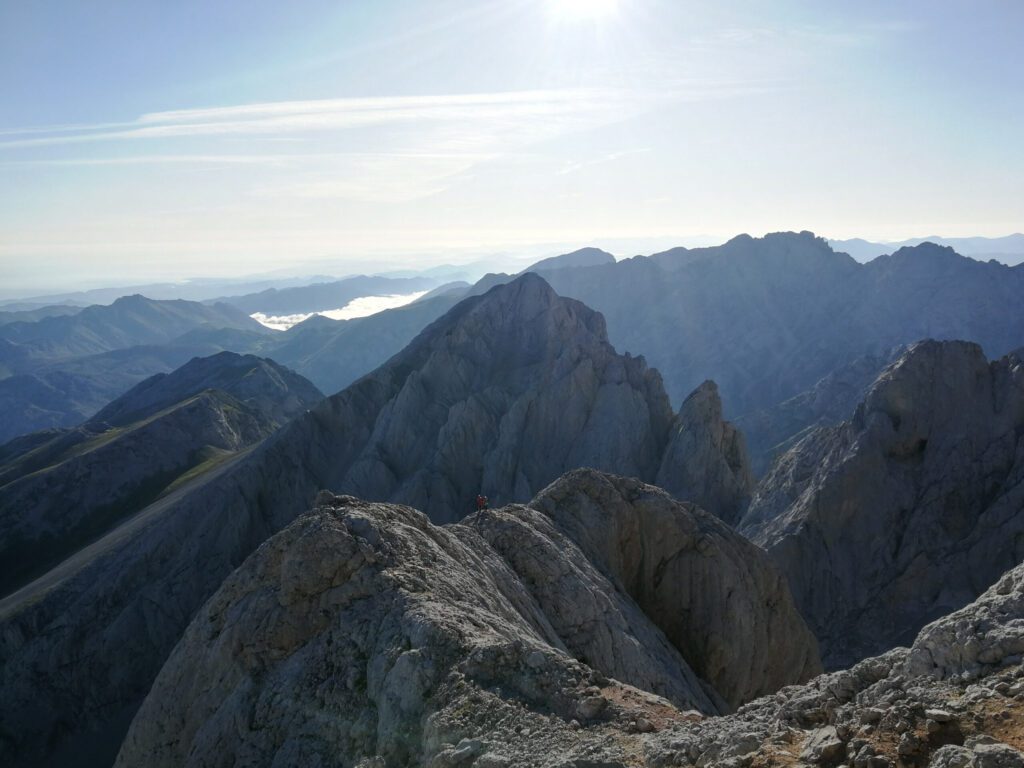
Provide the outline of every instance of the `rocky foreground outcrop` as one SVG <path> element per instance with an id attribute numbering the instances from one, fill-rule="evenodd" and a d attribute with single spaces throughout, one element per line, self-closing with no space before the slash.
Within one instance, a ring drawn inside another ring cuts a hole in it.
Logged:
<path id="1" fill-rule="evenodd" d="M 808 678 L 818 670 L 816 646 L 767 557 L 712 516 L 639 481 L 580 470 L 560 479 L 529 504 L 481 512 L 460 524 L 438 527 L 416 510 L 321 493 L 316 508 L 260 547 L 205 605 L 167 662 L 135 720 L 119 759 L 119 765 L 355 764 L 376 754 L 388 765 L 469 763 L 485 750 L 477 743 L 462 746 L 458 759 L 446 746 L 494 728 L 503 733 L 512 754 L 532 765 L 549 750 L 567 760 L 586 755 L 579 733 L 625 730 L 645 707 L 675 718 L 720 713 L 756 696 Z M 646 719 L 633 730 L 655 727 Z"/>
<path id="2" fill-rule="evenodd" d="M 730 717 L 705 719 L 697 724 L 670 727 L 644 740 L 642 764 L 653 766 L 729 766 L 734 768 L 800 765 L 847 766 L 854 768 L 908 768 L 919 765 L 934 768 L 1022 768 L 1024 762 L 1024 683 L 1024 567 L 1020 565 L 1005 574 L 975 602 L 925 627 L 910 648 L 899 648 L 860 662 L 850 669 L 820 676 L 805 685 L 793 686 L 748 704 Z"/>
<path id="3" fill-rule="evenodd" d="M 849 422 L 812 433 L 782 457 L 761 484 L 739 528 L 767 550 L 785 572 L 799 606 L 821 643 L 826 666 L 837 668 L 911 640 L 925 623 L 967 604 L 1024 556 L 1024 366 L 1016 353 L 989 364 L 980 347 L 972 343 L 928 341 L 913 346 L 877 379 Z"/>
<path id="4" fill-rule="evenodd" d="M 677 543 L 691 541 L 699 529 L 711 544 L 681 549 L 673 575 L 679 579 L 674 608 L 698 635 L 709 615 L 689 601 L 696 586 L 720 573 L 737 575 L 736 553 L 748 547 L 717 521 L 685 505 L 673 504 L 659 490 L 611 477 L 573 473 L 528 507 L 508 506 L 452 526 L 436 527 L 414 510 L 323 494 L 315 508 L 262 546 L 204 606 L 160 674 L 121 750 L 117 766 L 211 766 L 236 764 L 383 766 L 728 766 L 735 768 L 800 765 L 882 768 L 897 766 L 1023 766 L 1024 737 L 1024 565 L 1010 572 L 976 602 L 925 628 L 913 645 L 757 699 L 730 716 L 712 717 L 685 664 L 674 678 L 660 678 L 662 696 L 642 689 L 661 665 L 672 633 L 649 635 L 640 623 L 651 610 L 629 600 L 623 573 L 637 574 L 635 538 L 622 532 L 655 523 Z M 612 533 L 605 549 L 584 537 L 587 509 L 610 496 L 632 508 L 632 515 L 608 514 Z M 676 526 L 658 518 L 675 513 Z M 778 616 L 792 609 L 774 605 Z"/>
<path id="5" fill-rule="evenodd" d="M 457 305 L 381 368 L 297 418 L 244 458 L 231 461 L 138 513 L 145 523 L 115 530 L 0 604 L 0 719 L 9 730 L 6 742 L 0 738 L 0 762 L 10 753 L 41 764 L 58 755 L 74 761 L 86 745 L 114 746 L 177 640 L 199 607 L 257 546 L 305 512 L 322 487 L 372 500 L 405 503 L 423 510 L 436 522 L 456 521 L 468 513 L 481 490 L 496 504 L 527 501 L 566 471 L 585 465 L 651 481 L 683 472 L 691 457 L 677 451 L 675 468 L 664 458 L 671 441 L 682 439 L 659 376 L 640 359 L 617 354 L 607 340 L 603 318 L 580 303 L 557 296 L 541 278 L 529 274 Z M 701 465 L 714 464 L 714 458 L 704 454 Z"/>

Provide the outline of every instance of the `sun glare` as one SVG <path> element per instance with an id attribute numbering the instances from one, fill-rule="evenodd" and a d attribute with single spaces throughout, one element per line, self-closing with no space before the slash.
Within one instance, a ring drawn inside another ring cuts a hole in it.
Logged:
<path id="1" fill-rule="evenodd" d="M 550 13 L 556 18 L 569 21 L 576 20 L 597 20 L 610 16 L 617 10 L 618 0 L 546 0 Z"/>

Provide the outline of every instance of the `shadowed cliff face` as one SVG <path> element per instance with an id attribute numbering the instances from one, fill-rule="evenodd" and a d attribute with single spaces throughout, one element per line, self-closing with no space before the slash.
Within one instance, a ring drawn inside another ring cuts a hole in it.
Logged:
<path id="1" fill-rule="evenodd" d="M 723 459 L 710 450 L 692 458 L 676 450 L 666 464 L 667 447 L 697 429 L 715 433 L 723 428 L 673 416 L 659 376 L 639 358 L 618 355 L 607 341 L 602 317 L 578 302 L 558 297 L 542 279 L 530 274 L 459 304 L 382 367 L 293 421 L 249 455 L 230 462 L 146 509 L 132 529 L 115 529 L 53 578 L 0 602 L 0 712 L 11 730 L 2 747 L 45 758 L 53 739 L 71 752 L 90 731 L 117 727 L 114 716 L 137 706 L 191 616 L 232 570 L 261 543 L 305 510 L 322 487 L 368 499 L 406 503 L 423 509 L 436 522 L 456 521 L 471 511 L 477 493 L 484 492 L 494 503 L 525 502 L 565 471 L 587 465 L 651 481 L 658 477 L 691 476 L 690 459 L 709 465 Z"/>
<path id="2" fill-rule="evenodd" d="M 755 239 L 744 234 L 714 248 L 682 249 L 595 266 L 541 272 L 560 295 L 576 298 L 603 314 L 608 324 L 610 341 L 620 350 L 642 355 L 663 375 L 672 403 L 679 403 L 708 377 L 716 381 L 732 418 L 769 408 L 813 387 L 822 377 L 862 356 L 881 356 L 894 347 L 926 339 L 966 339 L 978 342 L 990 356 L 1002 356 L 1024 343 L 1024 270 L 967 258 L 928 242 L 861 265 L 809 232 L 782 232 Z"/>
<path id="3" fill-rule="evenodd" d="M 782 457 L 760 486 L 739 528 L 768 550 L 787 575 L 800 609 L 822 643 L 826 665 L 842 666 L 870 654 L 910 641 L 923 624 L 969 602 L 1024 556 L 1024 398 L 1024 367 L 1016 354 L 989 364 L 978 345 L 962 342 L 924 342 L 913 346 L 877 379 L 849 422 L 812 433 Z"/>
<path id="4" fill-rule="evenodd" d="M 793 607 L 782 580 L 763 554 L 713 517 L 640 482 L 587 470 L 563 476 L 531 504 L 484 511 L 459 525 L 438 527 L 411 509 L 322 494 L 316 508 L 259 548 L 207 603 L 160 674 L 127 739 L 120 765 L 226 764 L 286 755 L 289 763 L 326 759 L 346 765 L 378 752 L 393 766 L 425 759 L 439 738 L 435 713 L 464 707 L 469 688 L 494 686 L 502 705 L 520 695 L 527 707 L 549 706 L 558 717 L 594 724 L 616 718 L 616 708 L 591 685 L 608 685 L 616 696 L 658 702 L 635 687 L 662 695 L 665 708 L 716 713 L 748 700 L 755 692 L 803 680 L 819 670 L 814 640 Z M 243 734 L 234 727 L 239 720 L 251 723 Z M 260 702 L 281 702 L 267 711 Z M 786 641 L 764 644 L 769 635 Z"/>
<path id="5" fill-rule="evenodd" d="M 678 498 L 692 500 L 710 510 L 730 524 L 735 524 L 746 509 L 755 485 L 743 435 L 722 417 L 722 403 L 715 382 L 706 381 L 685 399 L 677 418 L 657 478 L 657 484 Z"/>
<path id="6" fill-rule="evenodd" d="M 157 375 L 137 385 L 80 427 L 54 434 L 46 433 L 19 441 L 26 449 L 19 452 L 16 443 L 8 446 L 0 460 L 0 595 L 4 595 L 53 567 L 188 477 L 196 476 L 270 436 L 279 427 L 323 399 L 314 386 L 300 376 L 266 359 L 227 353 L 194 359 L 169 375 Z"/>

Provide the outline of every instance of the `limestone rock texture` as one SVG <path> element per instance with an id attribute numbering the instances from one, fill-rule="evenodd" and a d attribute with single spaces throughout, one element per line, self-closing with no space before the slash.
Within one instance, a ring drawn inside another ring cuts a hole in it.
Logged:
<path id="1" fill-rule="evenodd" d="M 925 627 L 911 645 L 860 661 L 850 669 L 823 675 L 803 685 L 792 686 L 747 704 L 733 715 L 682 724 L 674 723 L 645 739 L 642 766 L 744 766 L 757 767 L 801 765 L 870 768 L 1024 766 L 1024 667 L 1021 662 L 1024 645 L 1024 564 L 1008 572 L 973 603 Z"/>
<path id="2" fill-rule="evenodd" d="M 705 381 L 684 400 L 671 431 L 670 440 L 663 456 L 656 483 L 678 498 L 690 500 L 707 509 L 713 510 L 725 521 L 734 525 L 746 510 L 755 486 L 743 434 L 732 424 L 723 419 L 722 405 L 717 386 L 713 381 Z"/>
<path id="3" fill-rule="evenodd" d="M 814 642 L 768 558 L 714 517 L 637 481 L 587 470 L 566 474 L 530 503 L 483 511 L 458 524 L 437 526 L 411 508 L 321 493 L 314 508 L 258 548 L 199 611 L 160 673 L 126 737 L 118 766 L 277 764 L 387 765 L 525 764 L 586 758 L 589 747 L 579 735 L 654 730 L 652 719 L 680 719 L 724 712 L 752 697 L 807 678 L 819 670 Z"/>
<path id="4" fill-rule="evenodd" d="M 694 699 L 670 700 L 609 674 L 607 666 L 626 659 L 579 658 L 607 627 L 620 627 L 623 591 L 607 575 L 588 568 L 587 544 L 565 527 L 579 513 L 573 501 L 554 502 L 546 492 L 529 507 L 513 506 L 482 513 L 456 525 L 435 526 L 414 510 L 322 493 L 313 509 L 260 547 L 202 608 L 168 661 L 132 725 L 117 761 L 117 766 L 322 765 L 359 766 L 603 766 L 610 768 L 829 766 L 908 768 L 916 766 L 1019 766 L 1024 764 L 1024 564 L 1011 570 L 973 603 L 925 627 L 910 648 L 899 648 L 756 699 L 723 717 L 689 709 Z M 600 481 L 629 493 L 627 480 L 574 473 L 549 490 L 574 497 Z M 588 623 L 597 594 L 607 589 L 609 625 Z M 637 517 L 647 517 L 652 490 L 638 488 Z M 647 644 L 634 649 L 657 669 L 661 651 Z M 623 648 L 650 639 L 627 631 L 617 636 Z M 728 556 L 715 555 L 716 567 L 733 569 Z M 636 677 L 628 661 L 616 671 Z"/>
<path id="5" fill-rule="evenodd" d="M 472 511 L 476 495 L 482 491 L 496 505 L 527 501 L 568 470 L 586 466 L 652 481 L 666 470 L 663 456 L 676 420 L 658 374 L 638 358 L 617 354 L 607 340 L 603 318 L 579 302 L 560 297 L 538 276 L 529 274 L 458 304 L 385 365 L 296 418 L 250 452 L 232 459 L 152 504 L 46 574 L 0 601 L 0 761 L 15 753 L 27 764 L 74 763 L 89 749 L 116 748 L 130 718 L 195 612 L 259 545 L 308 509 L 320 489 L 416 507 L 440 524 L 459 520 Z"/>
<path id="6" fill-rule="evenodd" d="M 673 415 L 659 375 L 638 358 L 618 355 L 608 342 L 603 317 L 576 301 L 559 298 L 543 279 L 529 273 L 510 284 L 461 303 L 389 363 L 330 401 L 338 410 L 345 409 L 345 428 L 338 437 L 347 442 L 331 486 L 360 497 L 391 500 L 420 508 L 438 522 L 457 520 L 471 510 L 474 497 L 482 490 L 495 504 L 527 500 L 566 470 L 584 465 L 653 480 Z"/>
<path id="7" fill-rule="evenodd" d="M 970 602 L 1024 556 L 1024 366 L 1018 353 L 990 363 L 979 346 L 971 343 L 927 341 L 914 345 L 876 380 L 849 421 L 810 434 L 780 458 L 760 485 L 738 528 L 767 550 L 787 575 L 799 608 L 820 641 L 826 667 L 839 667 L 894 646 L 910 643 L 923 625 Z"/>

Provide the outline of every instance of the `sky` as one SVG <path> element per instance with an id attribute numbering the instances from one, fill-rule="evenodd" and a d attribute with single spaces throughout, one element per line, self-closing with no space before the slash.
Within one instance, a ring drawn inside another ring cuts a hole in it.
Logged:
<path id="1" fill-rule="evenodd" d="M 256 274 L 273 270 L 340 273 L 468 261 L 486 254 L 600 245 L 624 256 L 653 244 L 704 244 L 739 234 L 806 228 L 828 237 L 892 240 L 921 235 L 999 236 L 1024 229 L 1024 4 L 1019 0 L 866 0 L 856 3 L 821 0 L 446 0 L 270 1 L 0 0 L 0 293 L 128 281 Z"/>

